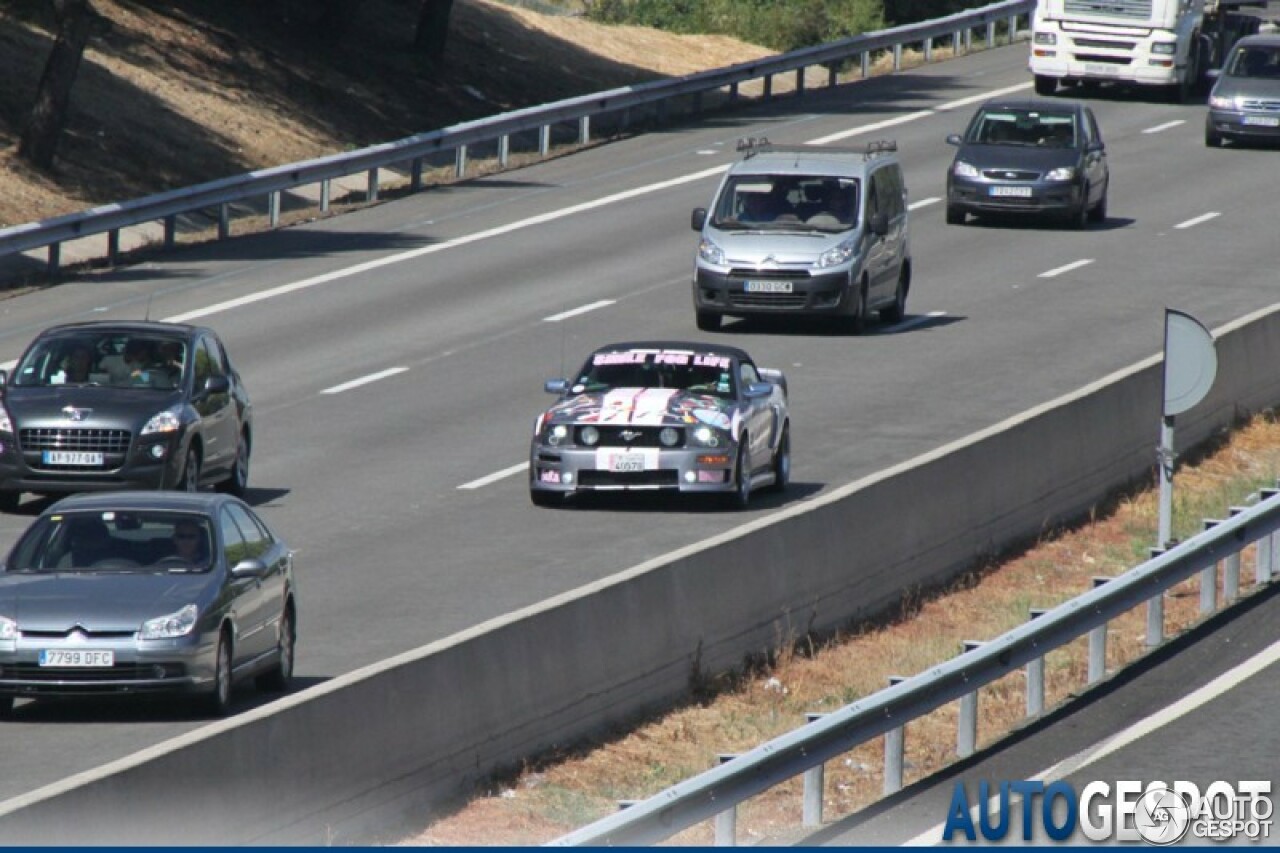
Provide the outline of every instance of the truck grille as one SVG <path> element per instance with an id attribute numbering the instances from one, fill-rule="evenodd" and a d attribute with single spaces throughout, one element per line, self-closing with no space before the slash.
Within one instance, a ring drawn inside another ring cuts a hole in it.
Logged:
<path id="1" fill-rule="evenodd" d="M 1064 9 L 1067 14 L 1090 15 L 1104 17 L 1136 19 L 1150 19 L 1152 11 L 1152 0 L 1065 0 Z"/>
<path id="2" fill-rule="evenodd" d="M 1136 47 L 1136 42 L 1126 41 L 1115 41 L 1100 39 L 1073 37 L 1072 41 L 1075 46 L 1081 48 L 1106 49 L 1131 51 Z"/>

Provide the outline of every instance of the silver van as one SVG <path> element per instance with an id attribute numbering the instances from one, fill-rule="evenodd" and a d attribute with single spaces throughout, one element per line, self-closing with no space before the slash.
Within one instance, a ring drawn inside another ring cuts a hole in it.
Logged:
<path id="1" fill-rule="evenodd" d="M 889 323 L 902 320 L 911 279 L 907 193 L 894 141 L 875 142 L 863 148 L 772 145 L 765 139 L 744 139 L 737 146 L 745 155 L 726 172 L 709 209 L 699 207 L 692 212 L 691 227 L 700 233 L 692 291 L 697 325 L 703 331 L 718 330 L 723 316 L 776 315 L 826 315 L 838 318 L 851 332 L 861 332 L 873 310 Z"/>

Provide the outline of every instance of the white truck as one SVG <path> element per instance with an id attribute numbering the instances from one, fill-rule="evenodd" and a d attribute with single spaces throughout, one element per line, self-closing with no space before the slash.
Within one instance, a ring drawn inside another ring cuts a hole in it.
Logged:
<path id="1" fill-rule="evenodd" d="M 1201 83 L 1207 69 L 1219 67 L 1235 40 L 1258 31 L 1260 18 L 1238 11 L 1242 6 L 1266 7 L 1264 0 L 1039 0 L 1034 14 L 1029 66 L 1034 76 L 1036 93 L 1043 96 L 1054 95 L 1060 83 L 1109 82 L 1126 85 L 1160 87 L 1183 103 Z"/>

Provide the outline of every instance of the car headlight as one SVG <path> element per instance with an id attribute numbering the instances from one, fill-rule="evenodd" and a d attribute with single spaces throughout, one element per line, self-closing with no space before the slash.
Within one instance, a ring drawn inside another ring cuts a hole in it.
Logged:
<path id="1" fill-rule="evenodd" d="M 1056 33 L 1050 32 L 1035 32 L 1033 36 L 1034 43 L 1040 45 L 1056 45 Z"/>
<path id="2" fill-rule="evenodd" d="M 967 162 L 956 160 L 953 166 L 953 174 L 958 177 L 967 178 L 975 178 L 979 177 L 979 171 L 973 166 Z"/>
<path id="3" fill-rule="evenodd" d="M 1220 96 L 1211 94 L 1208 101 L 1210 107 L 1220 109 L 1239 109 L 1236 98 L 1227 96 Z"/>
<path id="4" fill-rule="evenodd" d="M 701 259 L 710 264 L 717 265 L 723 265 L 725 262 L 725 256 L 723 250 L 715 243 L 709 239 L 703 238 L 699 243 L 698 251 Z"/>
<path id="5" fill-rule="evenodd" d="M 1075 167 L 1060 167 L 1052 170 L 1045 175 L 1045 179 L 1049 181 L 1068 181 L 1073 179 L 1075 175 Z"/>
<path id="6" fill-rule="evenodd" d="M 550 427 L 547 431 L 545 436 L 545 440 L 548 445 L 557 446 L 565 442 L 569 435 L 569 428 L 563 424 L 558 424 Z"/>
<path id="7" fill-rule="evenodd" d="M 695 444 L 707 447 L 717 447 L 724 443 L 721 431 L 709 426 L 703 425 L 695 428 L 692 433 L 692 438 Z"/>
<path id="8" fill-rule="evenodd" d="M 198 611 L 195 604 L 188 604 L 176 612 L 149 620 L 145 621 L 137 635 L 139 640 L 163 639 L 181 637 L 190 634 L 196 624 Z"/>
<path id="9" fill-rule="evenodd" d="M 17 622 L 7 617 L 0 616 L 0 641 L 9 641 L 16 640 L 18 636 Z"/>
<path id="10" fill-rule="evenodd" d="M 672 427 L 665 427 L 659 433 L 659 440 L 661 444 L 667 447 L 673 447 L 677 446 L 680 440 L 680 434 L 678 430 Z"/>
<path id="11" fill-rule="evenodd" d="M 1 403 L 0 405 L 0 432 L 4 432 L 13 433 L 14 431 L 11 419 L 7 410 Z"/>
<path id="12" fill-rule="evenodd" d="M 590 446 L 595 446 L 600 441 L 600 435 L 598 429 L 593 426 L 583 426 L 579 432 L 579 440 L 583 445 Z"/>
<path id="13" fill-rule="evenodd" d="M 1170 42 L 1165 43 L 1156 43 L 1151 46 L 1151 53 L 1159 55 L 1174 55 L 1176 52 L 1176 43 Z"/>
<path id="14" fill-rule="evenodd" d="M 168 409 L 158 413 L 151 418 L 142 429 L 140 434 L 145 435 L 150 434 L 175 432 L 179 430 L 181 423 L 178 411 L 174 409 Z"/>
<path id="15" fill-rule="evenodd" d="M 817 260 L 815 265 L 818 269 L 838 266 L 847 262 L 856 254 L 856 240 L 851 238 L 822 253 Z"/>

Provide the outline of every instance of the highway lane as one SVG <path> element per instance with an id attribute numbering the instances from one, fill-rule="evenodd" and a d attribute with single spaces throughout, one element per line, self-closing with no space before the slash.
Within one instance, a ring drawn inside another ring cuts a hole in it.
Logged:
<path id="1" fill-rule="evenodd" d="M 543 404 L 542 380 L 569 370 L 593 346 L 613 339 L 703 337 L 693 327 L 688 289 L 695 235 L 687 227 L 689 208 L 706 203 L 737 136 L 755 133 L 790 142 L 819 138 L 864 125 L 911 119 L 849 140 L 897 136 L 913 200 L 939 196 L 952 149 L 941 141 L 967 121 L 972 104 L 937 111 L 940 104 L 1028 84 L 1021 45 L 795 102 L 623 142 L 486 180 L 424 194 L 335 220 L 209 247 L 0 304 L 0 356 L 12 358 L 36 330 L 55 320 L 90 317 L 173 317 L 327 275 L 326 282 L 204 316 L 222 333 L 255 395 L 259 432 L 251 480 L 254 500 L 300 551 L 302 596 L 299 672 L 304 680 L 331 677 L 556 594 L 767 513 L 783 501 L 768 497 L 743 515 L 649 501 L 600 503 L 580 511 L 541 511 L 530 506 L 519 473 L 470 490 L 457 488 L 522 463 L 533 418 Z M 1111 224 L 1083 233 L 1020 225 L 945 227 L 938 203 L 920 208 L 912 227 L 917 274 L 906 327 L 850 338 L 819 329 L 735 324 L 716 339 L 747 346 L 762 364 L 787 369 L 794 395 L 797 486 L 787 500 L 799 500 L 933 448 L 1085 384 L 1159 350 L 1164 305 L 1190 311 L 1213 327 L 1273 301 L 1274 233 L 1263 216 L 1271 191 L 1257 173 L 1274 151 L 1205 151 L 1198 145 L 1203 108 L 1101 97 L 1095 101 L 1116 176 Z M 0 796 L 14 795 L 197 725 L 166 710 L 114 709 L 105 722 L 86 710 L 35 707 L 23 712 L 0 748 L 8 773 Z M 447 243 L 443 248 L 348 274 L 342 270 Z M 7 546 L 28 517 L 0 518 L 0 541 Z M 324 391 L 397 367 L 405 370 L 335 394 Z M 552 324 L 545 318 L 604 300 L 611 304 Z M 1092 263 L 1048 280 L 1040 274 L 1083 258 Z M 1223 215 L 1191 229 L 1173 228 L 1209 210 Z M 567 215 L 562 212 L 621 193 L 630 197 Z M 1153 135 L 1143 131 L 1180 118 L 1186 122 Z"/>

